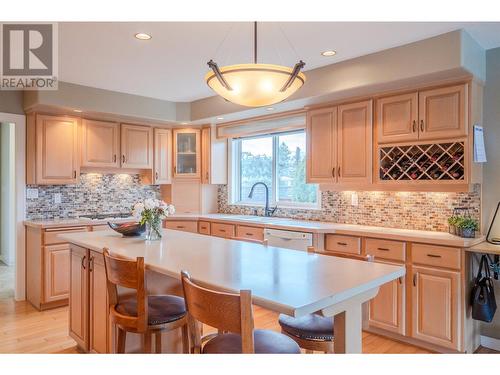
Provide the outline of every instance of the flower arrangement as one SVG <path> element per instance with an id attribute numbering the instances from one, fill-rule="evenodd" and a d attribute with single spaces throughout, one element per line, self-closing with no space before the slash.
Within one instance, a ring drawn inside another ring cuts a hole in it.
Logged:
<path id="1" fill-rule="evenodd" d="M 146 240 L 156 240 L 161 238 L 161 222 L 167 217 L 175 213 L 175 206 L 167 204 L 163 201 L 155 199 L 147 199 L 143 202 L 139 202 L 134 205 L 133 210 L 133 216 L 139 219 L 139 223 L 146 226 Z"/>
<path id="2" fill-rule="evenodd" d="M 450 233 L 463 237 L 468 238 L 475 238 L 475 233 L 479 228 L 479 222 L 475 219 L 469 216 L 454 215 L 448 218 L 448 222 L 450 229 Z"/>

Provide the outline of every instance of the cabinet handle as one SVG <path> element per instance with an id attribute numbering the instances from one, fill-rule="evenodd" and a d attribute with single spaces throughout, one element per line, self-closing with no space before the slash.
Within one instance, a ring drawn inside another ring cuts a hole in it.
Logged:
<path id="1" fill-rule="evenodd" d="M 125 163 L 125 155 L 122 155 L 122 163 Z"/>
<path id="2" fill-rule="evenodd" d="M 206 174 L 206 178 L 208 182 L 209 177 L 209 173 L 207 170 Z"/>
<path id="3" fill-rule="evenodd" d="M 92 272 L 93 270 L 93 264 L 94 258 L 92 255 L 89 260 L 89 271 Z"/>
<path id="4" fill-rule="evenodd" d="M 81 267 L 85 270 L 86 269 L 85 264 L 86 257 L 85 255 L 82 259 L 81 263 Z"/>
<path id="5" fill-rule="evenodd" d="M 427 254 L 428 257 L 435 258 L 441 258 L 441 255 L 429 254 Z"/>
<path id="6" fill-rule="evenodd" d="M 182 226 L 176 226 L 177 229 L 183 229 L 186 227 Z"/>
<path id="7" fill-rule="evenodd" d="M 158 172 L 155 172 L 155 177 L 157 181 L 159 176 Z"/>
<path id="8" fill-rule="evenodd" d="M 379 247 L 376 249 L 383 251 L 389 251 L 391 250 L 387 248 L 383 248 Z"/>
<path id="9" fill-rule="evenodd" d="M 417 285 L 417 281 L 418 273 L 415 273 L 413 276 L 413 286 L 416 287 Z"/>
<path id="10" fill-rule="evenodd" d="M 174 168 L 174 173 L 177 173 L 176 168 L 176 166 L 174 166 L 173 170 Z"/>
<path id="11" fill-rule="evenodd" d="M 332 177 L 335 178 L 335 167 L 333 167 L 332 170 Z"/>
<path id="12" fill-rule="evenodd" d="M 343 246 L 347 246 L 347 243 L 343 242 L 337 242 L 337 244 Z"/>
<path id="13" fill-rule="evenodd" d="M 75 169 L 73 173 L 73 178 L 75 178 L 76 180 L 77 174 L 76 170 Z"/>
<path id="14" fill-rule="evenodd" d="M 402 281 L 402 277 L 399 277 L 398 279 L 400 286 L 403 282 Z"/>
<path id="15" fill-rule="evenodd" d="M 223 229 L 219 229 L 220 232 L 224 233 L 227 231 Z"/>
<path id="16" fill-rule="evenodd" d="M 114 153 L 113 160 L 116 164 L 117 159 L 117 155 L 115 154 Z"/>
<path id="17" fill-rule="evenodd" d="M 251 233 L 245 233 L 245 235 L 249 236 L 253 236 L 253 234 Z"/>
<path id="18" fill-rule="evenodd" d="M 338 177 L 341 177 L 341 170 L 339 165 L 337 172 L 338 172 Z"/>
<path id="19" fill-rule="evenodd" d="M 412 129 L 413 132 L 417 131 L 416 130 L 416 120 L 413 120 Z"/>
<path id="20" fill-rule="evenodd" d="M 424 132 L 424 120 L 421 120 L 420 123 L 420 131 Z"/>

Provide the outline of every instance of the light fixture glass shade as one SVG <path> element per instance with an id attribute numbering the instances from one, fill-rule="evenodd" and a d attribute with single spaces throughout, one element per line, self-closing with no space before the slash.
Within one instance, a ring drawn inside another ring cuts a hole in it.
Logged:
<path id="1" fill-rule="evenodd" d="M 293 68 L 283 66 L 268 64 L 253 64 L 243 64 L 227 66 L 220 68 L 221 75 L 227 83 L 231 89 L 226 88 L 219 80 L 214 72 L 210 71 L 205 77 L 208 86 L 218 94 L 229 101 L 241 105 L 251 107 L 257 107 L 270 105 L 281 102 L 286 99 L 298 90 L 304 83 L 306 79 L 304 74 L 299 72 L 293 81 L 285 90 L 281 91 L 289 79 L 293 72 Z"/>

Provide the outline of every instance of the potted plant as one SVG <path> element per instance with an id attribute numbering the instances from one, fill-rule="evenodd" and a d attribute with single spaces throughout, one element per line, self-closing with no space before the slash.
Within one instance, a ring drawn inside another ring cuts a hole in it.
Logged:
<path id="1" fill-rule="evenodd" d="M 452 216 L 448 218 L 449 229 L 449 233 L 452 234 L 457 235 L 458 233 L 457 229 L 457 225 L 460 219 L 461 218 L 457 215 L 452 215 Z"/>
<path id="2" fill-rule="evenodd" d="M 479 228 L 479 224 L 477 220 L 473 218 L 469 217 L 463 217 L 457 225 L 460 230 L 461 234 L 462 237 L 467 238 L 473 238 L 475 237 L 475 233 Z"/>
<path id="3" fill-rule="evenodd" d="M 154 199 L 147 199 L 143 202 L 139 202 L 134 205 L 133 212 L 133 216 L 140 218 L 140 224 L 146 226 L 145 236 L 146 240 L 159 240 L 162 236 L 161 228 L 162 220 L 175 213 L 175 209 L 173 205 L 169 205 L 160 200 Z"/>

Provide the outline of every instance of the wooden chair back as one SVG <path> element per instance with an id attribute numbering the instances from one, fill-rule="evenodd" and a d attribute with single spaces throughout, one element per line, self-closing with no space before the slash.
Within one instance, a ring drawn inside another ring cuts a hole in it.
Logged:
<path id="1" fill-rule="evenodd" d="M 254 353 L 254 336 L 253 338 L 254 324 L 252 308 L 252 303 L 251 290 L 241 290 L 239 294 L 226 293 L 208 289 L 194 283 L 186 271 L 182 271 L 181 276 L 186 306 L 190 328 L 195 349 L 201 349 L 201 340 L 199 336 L 200 331 L 196 325 L 192 320 L 217 328 L 219 332 L 229 332 L 239 334 L 242 339 L 242 349 L 243 353 Z"/>
<path id="2" fill-rule="evenodd" d="M 145 332 L 148 326 L 148 306 L 146 289 L 145 266 L 143 257 L 138 257 L 135 261 L 111 256 L 108 249 L 104 248 L 103 252 L 109 299 L 113 319 L 115 323 L 126 327 L 134 329 L 138 332 Z M 134 290 L 136 295 L 137 309 L 137 315 L 133 316 L 121 314 L 114 309 L 119 302 L 118 286 Z"/>

